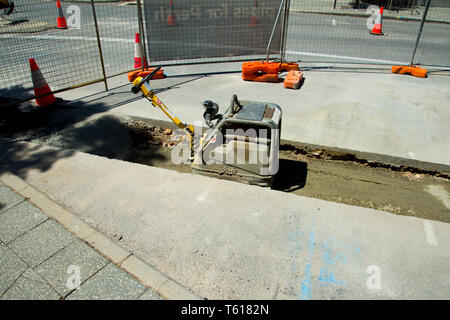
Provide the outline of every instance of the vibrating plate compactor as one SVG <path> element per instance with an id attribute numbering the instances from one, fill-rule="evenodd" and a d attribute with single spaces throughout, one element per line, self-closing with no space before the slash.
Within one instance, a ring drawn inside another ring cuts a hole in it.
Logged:
<path id="1" fill-rule="evenodd" d="M 237 96 L 233 95 L 230 106 L 223 114 L 218 114 L 219 106 L 211 100 L 203 101 L 204 111 L 203 116 L 208 129 L 194 127 L 193 125 L 181 122 L 161 101 L 150 88 L 149 81 L 160 68 L 159 66 L 150 74 L 144 78 L 139 77 L 134 80 L 132 87 L 132 92 L 137 93 L 141 92 L 154 106 L 160 108 L 179 128 L 183 129 L 186 136 L 184 145 L 189 152 L 188 158 L 192 167 L 193 173 L 262 186 L 271 186 L 274 177 L 278 170 L 278 157 L 282 112 L 279 106 L 272 103 L 238 100 Z M 179 143 L 172 152 L 180 152 Z"/>

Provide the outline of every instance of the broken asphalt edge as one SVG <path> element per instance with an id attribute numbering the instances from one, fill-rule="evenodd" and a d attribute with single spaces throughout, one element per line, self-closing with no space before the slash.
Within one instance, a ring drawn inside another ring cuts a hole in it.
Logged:
<path id="1" fill-rule="evenodd" d="M 159 294 L 163 298 L 169 300 L 203 300 L 202 298 L 182 286 L 174 280 L 154 268 L 129 251 L 119 245 L 64 208 L 54 201 L 19 177 L 11 173 L 4 173 L 0 175 L 0 181 L 40 209 L 46 214 L 93 248 L 117 266 L 128 273 L 135 278 L 143 285 Z"/>

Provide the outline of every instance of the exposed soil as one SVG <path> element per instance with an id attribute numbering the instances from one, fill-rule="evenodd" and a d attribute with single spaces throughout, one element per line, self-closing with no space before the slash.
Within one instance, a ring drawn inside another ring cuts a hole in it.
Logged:
<path id="1" fill-rule="evenodd" d="M 445 199 L 441 199 L 432 194 L 432 190 L 441 190 L 448 195 L 450 188 L 450 184 L 447 178 L 425 173 L 418 173 L 406 170 L 402 171 L 381 167 L 373 167 L 368 163 L 361 163 L 351 160 L 326 160 L 324 154 L 311 153 L 307 154 L 290 146 L 281 146 L 280 155 L 280 168 L 278 173 L 275 177 L 272 189 L 288 192 L 299 195 L 381 210 L 397 214 L 426 218 L 450 223 L 450 210 L 446 205 Z M 174 143 L 171 139 L 171 132 L 163 128 L 156 128 L 139 121 L 130 121 L 130 125 L 133 129 L 133 145 L 132 152 L 127 155 L 127 161 L 140 163 L 187 173 L 191 172 L 190 166 L 185 164 L 177 165 L 172 163 L 170 153 Z M 162 156 L 155 161 L 155 152 Z"/>

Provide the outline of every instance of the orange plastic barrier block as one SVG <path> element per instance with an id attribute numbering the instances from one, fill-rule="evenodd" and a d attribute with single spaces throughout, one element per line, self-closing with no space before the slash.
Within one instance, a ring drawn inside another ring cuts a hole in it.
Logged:
<path id="1" fill-rule="evenodd" d="M 287 88 L 298 89 L 301 81 L 303 77 L 303 73 L 301 71 L 295 70 L 291 70 L 287 75 L 284 81 L 284 87 Z"/>
<path id="2" fill-rule="evenodd" d="M 279 72 L 279 63 L 269 62 L 259 61 L 255 61 L 257 62 L 244 62 L 242 68 L 242 73 L 245 74 L 251 74 L 259 72 L 270 74 L 274 74 Z"/>
<path id="3" fill-rule="evenodd" d="M 139 73 L 143 71 L 142 70 L 138 70 L 136 71 L 132 71 L 128 73 L 128 78 L 129 82 L 133 82 L 135 78 L 136 79 L 137 78 Z"/>
<path id="4" fill-rule="evenodd" d="M 413 66 L 392 66 L 392 73 L 405 74 L 409 74 L 416 77 L 426 78 L 427 76 L 427 69 L 422 68 Z"/>
<path id="5" fill-rule="evenodd" d="M 278 82 L 279 63 L 259 61 L 255 62 L 244 62 L 242 68 L 242 76 L 243 80 L 249 81 L 266 82 Z"/>
<path id="6" fill-rule="evenodd" d="M 278 73 L 274 74 L 267 74 L 259 73 L 256 73 L 252 74 L 243 74 L 242 76 L 243 80 L 249 81 L 264 82 L 277 82 L 278 80 Z"/>
<path id="7" fill-rule="evenodd" d="M 155 68 L 149 68 L 151 69 L 143 70 L 139 70 L 133 71 L 128 73 L 128 78 L 129 82 L 133 82 L 137 77 L 144 77 L 151 73 L 154 69 Z M 163 69 L 161 69 L 153 75 L 151 79 L 161 79 L 165 78 L 165 73 L 164 75 Z"/>
<path id="8" fill-rule="evenodd" d="M 299 66 L 298 63 L 292 62 L 282 62 L 284 63 L 280 63 L 279 70 L 279 72 L 282 72 L 294 70 L 298 71 L 299 70 Z"/>

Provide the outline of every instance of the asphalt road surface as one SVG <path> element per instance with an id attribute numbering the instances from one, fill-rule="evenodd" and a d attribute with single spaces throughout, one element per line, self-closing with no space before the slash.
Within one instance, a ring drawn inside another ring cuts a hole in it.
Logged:
<path id="1" fill-rule="evenodd" d="M 55 90 L 102 78 L 102 72 L 91 3 L 63 3 L 65 17 L 70 25 L 73 11 L 68 13 L 69 6 L 74 5 L 80 7 L 80 29 L 55 29 L 57 10 L 54 2 L 42 1 L 18 0 L 17 5 L 17 12 L 8 18 L 14 19 L 17 26 L 24 22 L 33 23 L 37 21 L 46 22 L 53 26 L 49 30 L 33 33 L 5 33 L 0 30 L 0 65 L 2 72 L 0 83 L 0 96 L 23 96 L 24 92 L 32 89 L 28 59 L 35 58 L 50 87 Z M 371 63 L 406 63 L 410 61 L 416 36 L 420 22 L 409 22 L 385 19 L 382 26 L 386 36 L 370 36 L 366 18 L 298 13 L 291 13 L 289 21 L 287 48 L 287 57 L 294 60 L 311 61 L 347 61 Z M 138 32 L 137 11 L 136 6 L 122 3 L 98 3 L 96 10 L 106 75 L 110 76 L 133 68 L 134 48 L 134 34 Z M 450 48 L 449 25 L 443 24 L 427 24 L 417 54 L 416 63 L 439 65 L 450 65 L 450 57 L 448 53 Z M 165 45 L 168 52 L 180 50 L 180 43 L 167 41 Z M 199 41 L 198 53 L 190 46 L 189 51 L 202 57 L 205 44 Z"/>
<path id="2" fill-rule="evenodd" d="M 291 13 L 289 20 L 287 50 L 288 56 L 296 57 L 306 61 L 340 61 L 395 64 L 400 63 L 410 63 L 420 25 L 418 21 L 383 20 L 382 29 L 384 36 L 371 35 L 367 23 L 367 19 L 363 17 L 354 17 L 298 13 Z M 446 24 L 429 23 L 425 24 L 416 55 L 414 60 L 415 64 L 439 65 L 446 66 L 450 65 L 450 57 L 448 53 L 450 49 L 450 25 Z"/>

